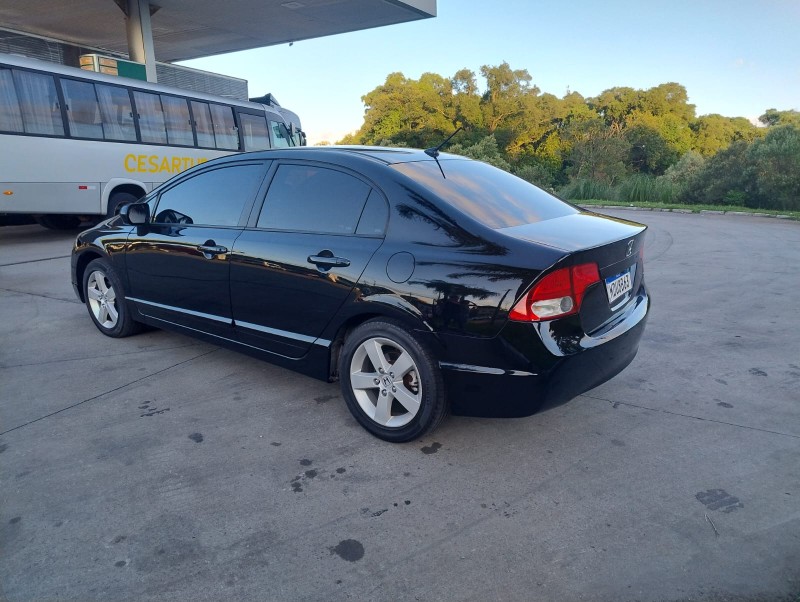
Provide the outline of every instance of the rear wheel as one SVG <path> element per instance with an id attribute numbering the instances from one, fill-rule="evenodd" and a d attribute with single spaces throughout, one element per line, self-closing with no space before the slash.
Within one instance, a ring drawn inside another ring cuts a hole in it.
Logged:
<path id="1" fill-rule="evenodd" d="M 375 436 L 390 442 L 403 442 L 415 439 L 433 430 L 440 424 L 446 413 L 446 403 L 441 373 L 431 351 L 405 329 L 392 322 L 377 320 L 364 323 L 351 332 L 345 341 L 340 358 L 339 375 L 344 397 L 349 409 L 360 424 Z"/>
<path id="2" fill-rule="evenodd" d="M 135 334 L 141 330 L 141 325 L 133 320 L 125 301 L 123 288 L 118 276 L 106 259 L 94 259 L 87 267 L 84 273 L 83 284 L 83 292 L 87 308 L 92 319 L 99 330 L 109 337 L 120 338 Z"/>

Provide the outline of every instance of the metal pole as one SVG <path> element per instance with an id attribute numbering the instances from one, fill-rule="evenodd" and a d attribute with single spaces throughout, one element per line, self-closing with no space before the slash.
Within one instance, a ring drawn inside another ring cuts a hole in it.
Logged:
<path id="1" fill-rule="evenodd" d="M 149 0 L 127 0 L 127 17 L 126 21 L 129 56 L 131 60 L 145 64 L 147 81 L 155 83 L 157 79 L 151 21 L 150 5 Z"/>

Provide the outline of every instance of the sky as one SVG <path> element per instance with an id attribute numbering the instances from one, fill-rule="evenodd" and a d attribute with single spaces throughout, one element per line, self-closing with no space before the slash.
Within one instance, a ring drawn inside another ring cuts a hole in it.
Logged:
<path id="1" fill-rule="evenodd" d="M 568 90 L 590 97 L 616 85 L 644 89 L 672 81 L 684 85 L 698 116 L 715 113 L 731 117 L 741 116 L 754 120 L 768 108 L 800 110 L 800 0 L 437 0 L 437 17 L 414 22 L 188 61 L 181 64 L 248 80 L 250 97 L 272 92 L 281 104 L 299 114 L 310 145 L 325 141 L 333 143 L 362 126 L 365 106 L 360 98 L 385 82 L 386 76 L 397 71 L 414 80 L 427 71 L 448 77 L 465 67 L 476 73 L 481 90 L 486 89 L 479 68 L 506 62 L 514 69 L 526 69 L 541 92 L 563 97 Z"/>

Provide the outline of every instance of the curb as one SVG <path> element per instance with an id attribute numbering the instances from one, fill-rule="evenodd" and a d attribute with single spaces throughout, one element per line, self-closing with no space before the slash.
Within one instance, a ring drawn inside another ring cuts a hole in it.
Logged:
<path id="1" fill-rule="evenodd" d="M 749 217 L 756 217 L 780 219 L 785 220 L 800 221 L 800 217 L 795 217 L 790 215 L 782 214 L 755 213 L 736 211 L 714 210 L 703 210 L 695 211 L 688 209 L 652 208 L 646 207 L 615 205 L 584 205 L 576 204 L 581 208 L 590 211 L 594 209 L 606 209 L 636 211 L 659 212 L 666 212 L 686 214 L 713 215 L 731 215 Z"/>

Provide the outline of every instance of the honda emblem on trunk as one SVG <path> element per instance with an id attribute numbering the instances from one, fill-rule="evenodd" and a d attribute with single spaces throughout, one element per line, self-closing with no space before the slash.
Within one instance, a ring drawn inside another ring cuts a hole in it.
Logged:
<path id="1" fill-rule="evenodd" d="M 628 243 L 627 246 L 626 258 L 631 256 L 633 251 L 634 241 L 632 238 Z"/>

